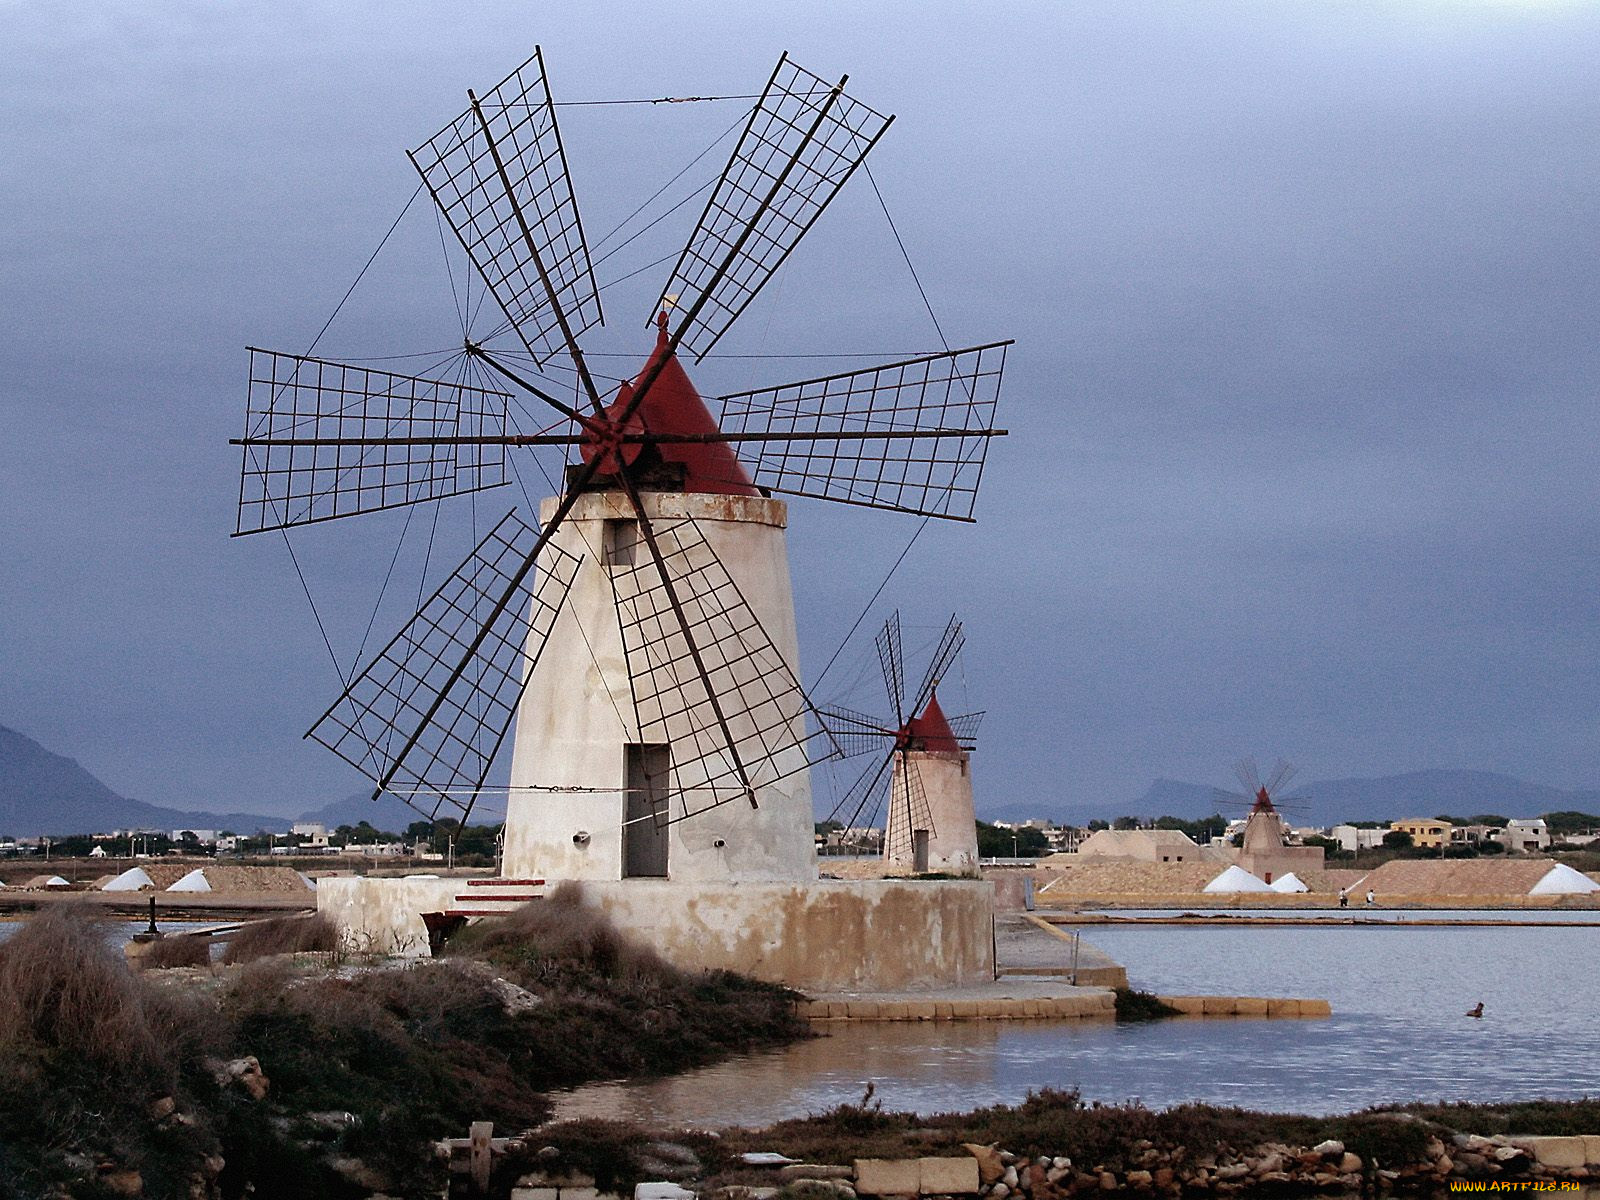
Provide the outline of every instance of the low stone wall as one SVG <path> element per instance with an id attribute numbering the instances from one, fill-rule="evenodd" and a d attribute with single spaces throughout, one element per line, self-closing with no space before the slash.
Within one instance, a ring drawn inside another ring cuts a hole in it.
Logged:
<path id="1" fill-rule="evenodd" d="M 977 999 L 921 1000 L 820 999 L 800 1002 L 797 1006 L 797 1014 L 812 1020 L 896 1021 L 998 1020 L 1032 1018 L 1055 1019 L 1114 1019 L 1116 999 L 1111 991 L 1085 988 L 1082 993 L 1068 996 L 1027 998 L 999 997 Z"/>
<path id="2" fill-rule="evenodd" d="M 679 884 L 667 879 L 583 883 L 588 901 L 604 909 L 622 929 L 646 943 L 671 962 L 689 969 L 726 969 L 809 991 L 903 990 L 984 982 L 993 979 L 992 888 L 981 881 L 891 880 L 848 882 Z M 352 947 L 396 955 L 425 956 L 429 950 L 421 913 L 454 909 L 461 879 L 326 878 L 318 889 L 318 909 L 335 921 Z"/>
<path id="3" fill-rule="evenodd" d="M 1272 998 L 1236 996 L 1159 996 L 1159 1000 L 1187 1016 L 1229 1017 L 1308 1018 L 1331 1016 L 1331 1007 L 1328 1001 L 1323 999 Z"/>

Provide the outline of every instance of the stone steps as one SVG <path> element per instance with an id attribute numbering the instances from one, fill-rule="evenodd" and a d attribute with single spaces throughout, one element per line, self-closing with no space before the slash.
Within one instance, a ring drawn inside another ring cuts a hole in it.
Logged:
<path id="1" fill-rule="evenodd" d="M 524 904 L 544 898 L 546 881 L 542 879 L 472 879 L 465 882 L 466 890 L 454 896 L 454 906 L 446 910 L 444 915 L 454 917 L 474 917 L 506 915 Z"/>

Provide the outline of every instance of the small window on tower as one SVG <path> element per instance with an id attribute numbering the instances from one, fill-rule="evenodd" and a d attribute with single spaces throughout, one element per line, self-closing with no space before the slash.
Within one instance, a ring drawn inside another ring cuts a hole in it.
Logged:
<path id="1" fill-rule="evenodd" d="M 639 539 L 637 521 L 630 519 L 608 519 L 604 521 L 603 540 L 603 555 L 607 569 L 628 568 L 635 564 L 636 549 Z"/>

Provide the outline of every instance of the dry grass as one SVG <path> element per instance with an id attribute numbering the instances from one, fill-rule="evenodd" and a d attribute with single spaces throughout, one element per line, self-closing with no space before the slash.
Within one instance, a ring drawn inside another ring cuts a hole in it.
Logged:
<path id="1" fill-rule="evenodd" d="M 14 1055 L 62 1056 L 108 1069 L 149 1069 L 165 1057 L 145 1013 L 141 989 L 120 955 L 110 945 L 90 910 L 74 904 L 55 906 L 35 916 L 0 949 L 0 1046 Z"/>
<path id="2" fill-rule="evenodd" d="M 151 944 L 142 961 L 145 969 L 160 969 L 209 966 L 210 962 L 210 937 L 185 934 L 164 936 Z"/>
<path id="3" fill-rule="evenodd" d="M 450 941 L 449 952 L 497 960 L 508 955 L 530 963 L 581 964 L 607 979 L 649 977 L 664 978 L 680 974 L 649 947 L 624 935 L 603 911 L 586 903 L 583 885 L 569 881 L 556 886 L 546 898 L 523 905 L 508 915 L 467 928 Z"/>
<path id="4" fill-rule="evenodd" d="M 333 924 L 321 913 L 307 916 L 276 918 L 247 924 L 231 937 L 226 946 L 222 962 L 229 965 L 250 963 L 269 956 L 303 952 L 332 952 L 338 948 L 338 933 Z"/>

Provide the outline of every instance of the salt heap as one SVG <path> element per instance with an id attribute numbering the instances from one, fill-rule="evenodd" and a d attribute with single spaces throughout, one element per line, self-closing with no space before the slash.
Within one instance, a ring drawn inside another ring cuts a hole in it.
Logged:
<path id="1" fill-rule="evenodd" d="M 138 891 L 155 886 L 150 876 L 141 867 L 133 867 L 121 873 L 104 885 L 101 890 L 109 892 Z"/>
<path id="2" fill-rule="evenodd" d="M 169 892 L 209 892 L 213 890 L 211 884 L 207 879 L 203 868 L 198 868 L 189 872 L 166 889 Z"/>
<path id="3" fill-rule="evenodd" d="M 1281 893 L 1305 893 L 1311 889 L 1292 871 L 1273 881 L 1268 885 L 1271 891 Z"/>
<path id="4" fill-rule="evenodd" d="M 1569 866 L 1562 864 L 1557 864 L 1530 888 L 1528 895 L 1573 894 L 1589 893 L 1600 891 L 1600 884 Z"/>
<path id="5" fill-rule="evenodd" d="M 1206 893 L 1237 893 L 1250 892 L 1254 893 L 1273 892 L 1273 887 L 1237 865 L 1231 865 L 1201 889 Z"/>

